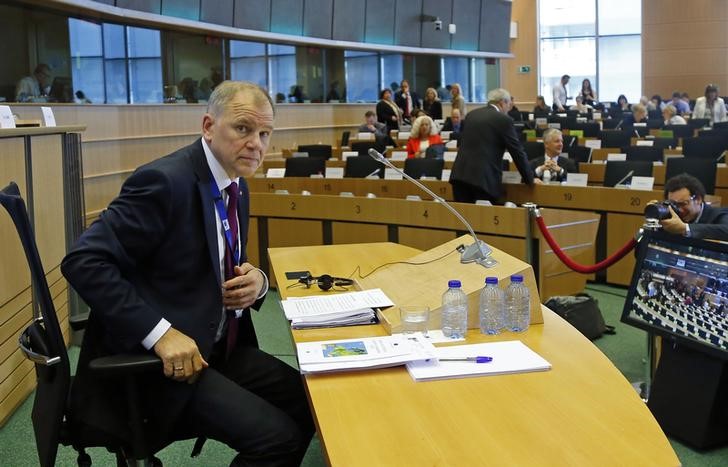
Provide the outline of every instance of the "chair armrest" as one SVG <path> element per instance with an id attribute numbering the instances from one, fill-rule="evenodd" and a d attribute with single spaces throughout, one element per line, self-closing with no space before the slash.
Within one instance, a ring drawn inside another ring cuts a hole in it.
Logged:
<path id="1" fill-rule="evenodd" d="M 84 313 L 80 314 L 69 317 L 69 323 L 73 331 L 78 331 L 82 330 L 86 328 L 89 316 L 89 311 Z"/>
<path id="2" fill-rule="evenodd" d="M 113 377 L 144 373 L 157 372 L 162 372 L 162 362 L 160 358 L 153 354 L 121 354 L 97 358 L 93 360 L 89 363 L 89 369 L 96 374 L 103 377 Z"/>

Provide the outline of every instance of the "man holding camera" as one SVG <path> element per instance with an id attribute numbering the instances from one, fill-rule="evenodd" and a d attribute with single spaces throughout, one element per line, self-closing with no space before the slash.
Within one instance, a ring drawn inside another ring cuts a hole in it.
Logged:
<path id="1" fill-rule="evenodd" d="M 728 210 L 710 206 L 704 202 L 706 191 L 701 182 L 693 176 L 684 173 L 671 178 L 665 183 L 664 192 L 671 216 L 661 220 L 660 223 L 665 232 L 678 235 L 724 241 L 728 241 Z"/>

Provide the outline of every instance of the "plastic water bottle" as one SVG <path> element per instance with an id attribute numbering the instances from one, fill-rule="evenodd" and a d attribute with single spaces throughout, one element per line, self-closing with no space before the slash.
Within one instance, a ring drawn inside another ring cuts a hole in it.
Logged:
<path id="1" fill-rule="evenodd" d="M 550 183 L 551 179 L 551 171 L 548 169 L 547 169 L 543 171 L 542 177 L 542 181 L 546 184 Z"/>
<path id="2" fill-rule="evenodd" d="M 519 274 L 515 274 L 510 277 L 511 282 L 506 290 L 505 295 L 507 328 L 514 332 L 522 332 L 528 329 L 530 322 L 530 294 L 528 289 L 523 282 L 523 276 Z"/>
<path id="3" fill-rule="evenodd" d="M 498 277 L 487 277 L 485 281 L 485 286 L 482 290 L 480 295 L 479 310 L 480 329 L 482 334 L 496 335 L 505 327 L 505 295 L 498 285 Z"/>
<path id="4" fill-rule="evenodd" d="M 451 338 L 460 338 L 464 337 L 467 329 L 468 318 L 467 316 L 468 298 L 461 288 L 461 282 L 458 280 L 450 280 L 448 283 L 448 290 L 442 295 L 442 331 L 445 336 Z"/>

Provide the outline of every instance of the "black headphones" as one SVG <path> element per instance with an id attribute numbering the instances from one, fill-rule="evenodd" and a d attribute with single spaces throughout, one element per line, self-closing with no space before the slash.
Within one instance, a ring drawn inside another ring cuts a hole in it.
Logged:
<path id="1" fill-rule="evenodd" d="M 309 275 L 300 278 L 297 282 L 304 284 L 308 288 L 315 284 L 323 291 L 328 291 L 334 286 L 341 287 L 352 286 L 355 282 L 351 279 L 336 277 L 326 274 L 323 275 L 316 277 Z"/>

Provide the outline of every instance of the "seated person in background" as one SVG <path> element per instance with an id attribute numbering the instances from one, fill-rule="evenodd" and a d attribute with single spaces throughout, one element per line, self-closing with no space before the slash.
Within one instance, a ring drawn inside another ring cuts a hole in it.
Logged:
<path id="1" fill-rule="evenodd" d="M 692 111 L 691 106 L 691 101 L 688 93 L 687 92 L 683 92 L 681 95 L 681 100 L 687 104 L 688 112 L 690 112 Z"/>
<path id="2" fill-rule="evenodd" d="M 508 112 L 508 115 L 515 121 L 522 121 L 522 115 L 520 110 L 516 107 L 515 103 L 514 103 L 513 103 L 511 108 Z M 513 102 L 515 102 L 515 97 L 511 95 Z"/>
<path id="3" fill-rule="evenodd" d="M 582 101 L 583 103 L 592 107 L 596 105 L 597 101 L 596 94 L 592 87 L 590 80 L 586 77 L 582 82 L 582 87 L 580 93 L 577 95 L 582 97 Z"/>
<path id="4" fill-rule="evenodd" d="M 423 102 L 423 109 L 426 114 L 430 116 L 433 120 L 437 120 L 442 119 L 442 106 L 440 101 L 438 97 L 437 91 L 433 88 L 427 88 Z"/>
<path id="5" fill-rule="evenodd" d="M 710 83 L 705 90 L 705 95 L 700 97 L 696 100 L 695 107 L 693 111 L 692 118 L 704 118 L 709 119 L 711 124 L 717 122 L 721 122 L 726 121 L 726 109 L 724 101 L 722 98 L 718 97 L 718 87 Z"/>
<path id="6" fill-rule="evenodd" d="M 577 169 L 575 162 L 568 158 L 560 156 L 563 149 L 563 133 L 558 129 L 550 128 L 544 131 L 543 137 L 543 141 L 545 149 L 545 156 L 533 159 L 529 162 L 531 167 L 535 172 L 536 177 L 544 181 L 544 173 L 548 171 L 551 175 L 546 178 L 555 181 L 565 181 L 568 172 L 576 173 Z"/>
<path id="7" fill-rule="evenodd" d="M 461 133 L 464 128 L 464 122 L 461 118 L 460 110 L 456 109 L 452 109 L 451 117 L 450 115 L 443 124 L 442 131 L 450 131 L 454 133 Z"/>
<path id="8" fill-rule="evenodd" d="M 551 113 L 551 108 L 546 105 L 544 96 L 537 96 L 535 105 L 533 110 L 534 116 L 539 117 L 546 116 Z"/>
<path id="9" fill-rule="evenodd" d="M 647 119 L 647 109 L 642 103 L 638 103 L 631 106 L 632 113 L 624 116 L 622 127 L 635 125 L 633 124 L 637 123 L 646 123 Z"/>
<path id="10" fill-rule="evenodd" d="M 365 122 L 358 127 L 358 132 L 363 133 L 367 132 L 375 134 L 375 137 L 385 138 L 388 134 L 387 128 L 386 124 L 377 121 L 376 113 L 370 110 L 365 113 Z"/>
<path id="11" fill-rule="evenodd" d="M 665 104 L 662 99 L 660 95 L 653 95 L 650 101 L 654 107 L 654 110 L 658 110 L 662 111 L 664 108 Z"/>
<path id="12" fill-rule="evenodd" d="M 46 64 L 42 63 L 37 65 L 32 75 L 25 77 L 18 81 L 15 92 L 17 102 L 33 102 L 34 100 L 43 96 L 47 96 L 50 90 L 51 80 L 51 68 Z"/>
<path id="13" fill-rule="evenodd" d="M 664 187 L 664 198 L 671 202 L 670 210 L 673 217 L 659 221 L 665 232 L 672 234 L 699 238 L 728 241 L 728 209 L 715 208 L 704 202 L 706 192 L 701 182 L 693 176 L 684 173 L 668 179 Z"/>
<path id="14" fill-rule="evenodd" d="M 681 97 L 680 92 L 676 91 L 672 94 L 671 103 L 675 108 L 678 115 L 689 114 L 690 110 L 689 102 L 684 101 Z"/>
<path id="15" fill-rule="evenodd" d="M 444 144 L 440 136 L 436 125 L 429 116 L 424 115 L 417 118 L 412 125 L 411 134 L 406 146 L 408 158 L 424 157 L 428 147 L 437 144 Z"/>
<path id="16" fill-rule="evenodd" d="M 618 98 L 617 102 L 617 106 L 620 110 L 624 111 L 628 111 L 630 110 L 630 106 L 627 99 L 625 95 L 621 94 Z"/>
<path id="17" fill-rule="evenodd" d="M 582 114 L 588 114 L 589 110 L 591 110 L 592 106 L 585 104 L 581 95 L 577 95 L 575 99 L 575 105 L 570 106 L 569 110 L 576 111 Z"/>
<path id="18" fill-rule="evenodd" d="M 666 105 L 662 112 L 663 117 L 665 126 L 670 125 L 682 125 L 687 124 L 686 120 L 681 116 L 677 115 L 677 110 L 673 103 Z"/>
<path id="19" fill-rule="evenodd" d="M 414 109 L 411 114 L 411 121 L 414 122 L 418 117 L 422 116 L 426 116 L 427 114 L 424 110 L 417 108 L 418 109 Z"/>

